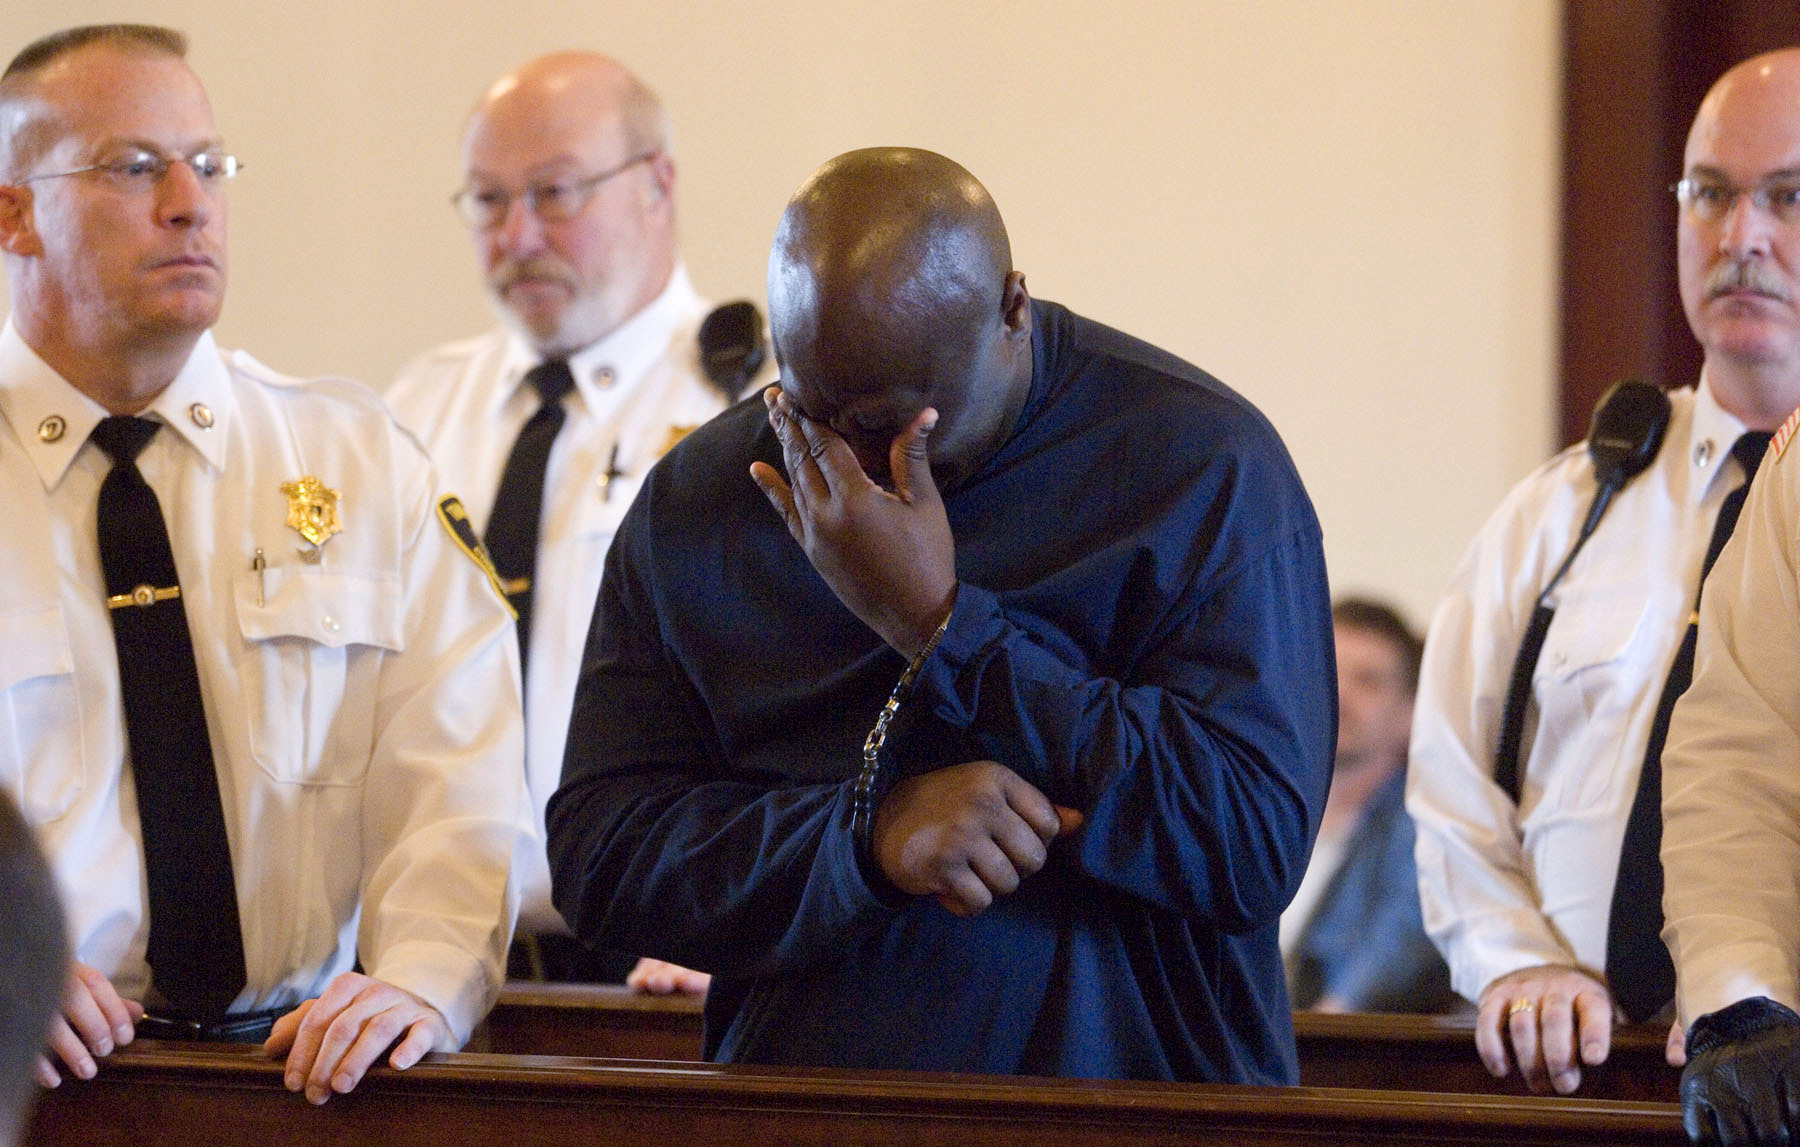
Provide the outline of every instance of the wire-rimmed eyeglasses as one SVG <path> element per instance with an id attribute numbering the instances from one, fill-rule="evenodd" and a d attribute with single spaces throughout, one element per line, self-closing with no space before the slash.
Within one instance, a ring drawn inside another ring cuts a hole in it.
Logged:
<path id="1" fill-rule="evenodd" d="M 22 185 L 45 180 L 92 174 L 97 175 L 118 189 L 129 192 L 147 192 L 157 187 L 175 164 L 184 164 L 191 170 L 200 186 L 208 192 L 217 192 L 227 180 L 234 179 L 244 166 L 234 154 L 206 150 L 189 156 L 162 156 L 146 150 L 135 150 L 128 153 L 75 169 L 31 175 L 17 182 Z"/>
<path id="2" fill-rule="evenodd" d="M 652 160 L 661 153 L 657 150 L 647 150 L 634 155 L 614 167 L 593 175 L 535 182 L 516 192 L 493 186 L 467 186 L 455 193 L 451 201 L 467 225 L 477 230 L 491 230 L 503 224 L 515 199 L 522 200 L 528 210 L 543 222 L 562 222 L 573 218 L 583 210 L 600 185 L 637 165 Z"/>
<path id="3" fill-rule="evenodd" d="M 1704 222 L 1715 223 L 1727 218 L 1740 195 L 1748 195 L 1752 204 L 1783 225 L 1800 223 L 1800 178 L 1789 176 L 1768 179 L 1750 188 L 1741 188 L 1721 179 L 1690 175 L 1670 187 L 1682 207 Z"/>

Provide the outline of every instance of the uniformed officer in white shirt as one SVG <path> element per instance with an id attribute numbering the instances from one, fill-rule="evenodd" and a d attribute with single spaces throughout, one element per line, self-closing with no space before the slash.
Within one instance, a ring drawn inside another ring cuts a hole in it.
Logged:
<path id="1" fill-rule="evenodd" d="M 52 1086 L 61 1067 L 85 1079 L 162 995 L 146 954 L 157 928 L 147 908 L 143 774 L 127 741 L 133 683 L 154 670 L 115 655 L 113 612 L 174 597 L 184 607 L 216 777 L 241 928 L 243 980 L 226 1017 L 280 1010 L 265 1047 L 287 1059 L 287 1085 L 317 1103 L 349 1089 L 389 1046 L 396 1068 L 462 1045 L 497 993 L 517 902 L 513 863 L 528 841 L 517 654 L 511 616 L 422 451 L 367 390 L 347 382 L 289 380 L 211 340 L 226 281 L 224 181 L 236 172 L 178 33 L 135 25 L 62 32 L 25 49 L 0 82 L 0 238 L 14 310 L 0 338 L 0 492 L 9 535 L 0 559 L 0 783 L 17 797 L 50 857 L 65 894 L 77 963 L 41 1075 Z M 89 431 L 127 414 L 154 432 L 135 463 L 161 507 L 180 585 L 148 587 L 110 602 L 96 515 L 113 464 Z"/>
<path id="2" fill-rule="evenodd" d="M 1708 101 L 1698 112 L 1679 189 L 1680 284 L 1689 322 L 1706 355 L 1697 388 L 1675 391 L 1665 440 L 1650 467 L 1625 486 L 1555 593 L 1556 612 L 1534 674 L 1517 805 L 1493 781 L 1508 678 L 1536 598 L 1570 549 L 1596 492 L 1595 466 L 1580 445 L 1560 454 L 1514 489 L 1472 543 L 1430 627 L 1415 714 L 1407 801 L 1418 830 L 1417 856 L 1426 925 L 1448 960 L 1455 989 L 1480 1004 L 1475 1038 L 1483 1061 L 1496 1076 L 1517 1067 L 1533 1090 L 1574 1091 L 1583 1065 L 1605 1060 L 1616 1016 L 1614 992 L 1606 977 L 1609 919 L 1625 836 L 1659 703 L 1692 614 L 1703 561 L 1722 505 L 1746 475 L 1732 448 L 1745 431 L 1773 431 L 1800 400 L 1800 360 L 1783 363 L 1766 352 L 1797 284 L 1790 256 L 1797 205 L 1765 192 L 1773 171 L 1727 160 L 1778 125 L 1768 111 Z M 1683 1030 L 1670 1027 L 1670 1059 L 1679 1059 Z"/>
<path id="3" fill-rule="evenodd" d="M 1777 433 L 1747 499 L 1740 522 L 1705 585 L 1693 684 L 1674 710 L 1664 761 L 1665 938 L 1675 961 L 1680 1018 L 1688 1025 L 1690 1063 L 1681 1090 L 1690 1135 L 1700 1142 L 1788 1142 L 1800 1129 L 1795 1100 L 1800 1088 L 1800 898 L 1800 620 L 1800 410 Z M 1785 382 L 1788 404 L 1800 402 L 1800 93 L 1800 49 L 1758 55 L 1728 72 L 1708 95 L 1687 145 L 1687 169 L 1717 183 L 1729 209 L 1715 221 L 1685 220 L 1679 270 L 1691 322 L 1710 331 L 1740 369 Z M 1722 279 L 1734 262 L 1755 263 L 1758 291 L 1693 291 L 1688 284 Z"/>
<path id="4" fill-rule="evenodd" d="M 566 418 L 548 454 L 525 647 L 526 768 L 540 842 L 524 874 L 520 932 L 550 978 L 616 978 L 630 968 L 629 982 L 647 990 L 705 990 L 706 976 L 652 960 L 610 968 L 608 958 L 582 952 L 552 905 L 542 842 L 544 807 L 560 780 L 569 716 L 606 550 L 646 471 L 681 435 L 724 408 L 726 395 L 703 371 L 696 333 L 709 311 L 677 256 L 673 197 L 676 173 L 665 114 L 655 95 L 621 64 L 597 53 L 561 52 L 532 60 L 493 84 L 470 118 L 463 144 L 466 180 L 455 201 L 469 227 L 501 328 L 432 350 L 406 367 L 386 395 L 397 416 L 420 435 L 485 535 L 513 446 L 543 400 L 526 381 L 527 371 L 545 360 L 567 359 L 575 388 L 562 402 Z"/>

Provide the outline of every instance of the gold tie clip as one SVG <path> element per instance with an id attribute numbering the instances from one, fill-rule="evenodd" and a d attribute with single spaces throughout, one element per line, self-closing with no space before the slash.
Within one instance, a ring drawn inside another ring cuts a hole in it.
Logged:
<path id="1" fill-rule="evenodd" d="M 147 607 L 159 602 L 180 597 L 180 586 L 160 588 L 153 587 L 148 584 L 140 584 L 129 593 L 109 596 L 107 600 L 108 609 L 118 609 L 130 606 Z"/>

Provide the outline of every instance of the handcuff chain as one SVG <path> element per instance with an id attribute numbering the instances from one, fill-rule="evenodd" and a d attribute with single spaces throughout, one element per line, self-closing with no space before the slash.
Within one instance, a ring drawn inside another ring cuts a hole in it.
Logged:
<path id="1" fill-rule="evenodd" d="M 885 745 L 891 722 L 910 695 L 918 674 L 944 635 L 951 617 L 947 614 L 920 652 L 910 661 L 878 715 L 864 742 L 861 767 L 853 787 L 852 830 L 854 844 L 860 857 L 871 859 L 873 812 L 881 768 L 881 752 Z"/>

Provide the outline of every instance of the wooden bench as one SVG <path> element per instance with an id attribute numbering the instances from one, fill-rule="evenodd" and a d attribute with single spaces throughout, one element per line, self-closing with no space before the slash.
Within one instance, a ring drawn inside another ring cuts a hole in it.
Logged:
<path id="1" fill-rule="evenodd" d="M 690 995 L 650 996 L 619 986 L 510 982 L 504 986 L 494 1009 L 475 1032 L 467 1050 L 513 1054 L 686 1061 L 699 1060 L 702 1054 L 702 998 Z"/>
<path id="2" fill-rule="evenodd" d="M 1473 1038 L 1474 1018 L 1391 1015 L 1327 1015 L 1297 1013 L 1294 1018 L 1302 1084 L 1323 1087 L 1379 1088 L 1522 1096 L 1528 1091 L 1516 1073 L 1502 1080 L 1492 1077 L 1478 1059 Z M 1583 1069 L 1579 1095 L 1597 1099 L 1677 1103 L 1680 1072 L 1665 1061 L 1667 1026 L 1616 1027 L 1607 1062 Z"/>
<path id="3" fill-rule="evenodd" d="M 701 1000 L 690 996 L 649 997 L 618 987 L 554 984 L 509 984 L 471 1049 L 516 1054 L 697 1061 L 702 1051 Z M 1301 1012 L 1294 1017 L 1303 1085 L 1509 1095 L 1526 1094 L 1518 1076 L 1496 1081 L 1482 1066 L 1474 1051 L 1472 1018 L 1383 1015 L 1321 1015 Z M 1584 1070 L 1580 1095 L 1600 1099 L 1676 1102 L 1679 1072 L 1663 1062 L 1666 1029 L 1619 1028 L 1607 1064 Z"/>
<path id="4" fill-rule="evenodd" d="M 252 1147 L 372 1144 L 382 1147 L 563 1147 L 598 1142 L 610 1147 L 701 1147 L 708 1144 L 805 1145 L 1075 1147 L 1143 1147 L 1162 1144 L 1397 1145 L 1679 1144 L 1686 1141 L 1675 1105 L 1602 1100 L 1408 1093 L 1351 1089 L 1267 1088 L 756 1068 L 481 1054 L 435 1055 L 405 1073 L 377 1068 L 354 1093 L 315 1109 L 282 1087 L 281 1068 L 253 1047 L 141 1042 L 108 1057 L 95 1081 L 70 1081 L 41 1099 L 27 1143 L 36 1147 Z"/>

